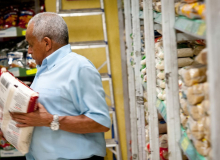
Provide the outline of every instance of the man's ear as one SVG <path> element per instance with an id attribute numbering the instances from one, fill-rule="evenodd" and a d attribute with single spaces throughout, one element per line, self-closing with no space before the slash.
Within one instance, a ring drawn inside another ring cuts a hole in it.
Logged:
<path id="1" fill-rule="evenodd" d="M 46 51 L 49 51 L 52 47 L 52 40 L 50 38 L 46 37 L 44 37 L 43 40 L 44 44 L 45 42 Z"/>

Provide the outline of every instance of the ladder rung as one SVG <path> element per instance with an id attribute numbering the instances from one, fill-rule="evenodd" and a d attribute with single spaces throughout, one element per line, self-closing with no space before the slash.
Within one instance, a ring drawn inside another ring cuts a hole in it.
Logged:
<path id="1" fill-rule="evenodd" d="M 118 144 L 115 139 L 106 139 L 106 146 L 107 148 L 116 147 Z"/>
<path id="2" fill-rule="evenodd" d="M 90 8 L 86 9 L 78 9 L 64 10 L 60 10 L 58 14 L 62 17 L 66 17 L 81 16 L 88 16 L 95 15 L 99 15 L 104 13 L 102 9 L 100 8 Z"/>
<path id="3" fill-rule="evenodd" d="M 106 81 L 110 80 L 111 77 L 110 77 L 108 73 L 101 73 L 100 76 L 101 74 L 102 81 Z"/>
<path id="4" fill-rule="evenodd" d="M 106 47 L 107 43 L 108 42 L 102 41 L 88 41 L 84 42 L 72 42 L 70 43 L 71 47 L 71 49 L 80 49 L 95 48 L 99 48 Z"/>

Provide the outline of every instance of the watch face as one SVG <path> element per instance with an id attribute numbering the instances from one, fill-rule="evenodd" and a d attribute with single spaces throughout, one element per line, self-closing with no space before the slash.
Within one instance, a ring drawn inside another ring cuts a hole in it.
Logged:
<path id="1" fill-rule="evenodd" d="M 54 130 L 58 130 L 59 128 L 59 123 L 56 123 L 52 122 L 51 125 L 51 129 Z"/>

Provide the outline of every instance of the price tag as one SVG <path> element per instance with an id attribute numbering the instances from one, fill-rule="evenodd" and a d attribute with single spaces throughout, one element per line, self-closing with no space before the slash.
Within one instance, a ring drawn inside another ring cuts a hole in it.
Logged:
<path id="1" fill-rule="evenodd" d="M 26 34 L 26 30 L 23 30 L 22 33 L 23 36 L 27 35 Z"/>
<path id="2" fill-rule="evenodd" d="M 37 68 L 34 69 L 26 70 L 26 74 L 28 75 L 32 75 L 37 73 Z"/>
<path id="3" fill-rule="evenodd" d="M 185 153 L 189 145 L 189 141 L 187 137 L 186 137 L 182 140 L 181 145 L 183 150 Z"/>

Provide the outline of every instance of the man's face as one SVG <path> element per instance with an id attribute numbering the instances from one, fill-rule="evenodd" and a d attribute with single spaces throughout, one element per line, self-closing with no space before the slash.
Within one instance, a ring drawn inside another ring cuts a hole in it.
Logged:
<path id="1" fill-rule="evenodd" d="M 32 22 L 28 27 L 26 33 L 26 40 L 28 43 L 29 44 L 28 53 L 32 55 L 32 57 L 36 62 L 39 65 L 41 65 L 43 60 L 46 56 L 45 47 L 42 42 L 39 42 L 36 37 L 31 33 L 33 33 L 33 29 L 34 25 Z"/>

